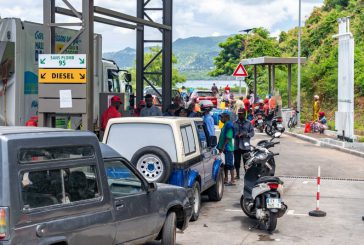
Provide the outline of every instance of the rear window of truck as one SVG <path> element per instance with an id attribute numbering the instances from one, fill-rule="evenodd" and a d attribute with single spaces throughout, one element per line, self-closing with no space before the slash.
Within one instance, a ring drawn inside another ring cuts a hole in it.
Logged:
<path id="1" fill-rule="evenodd" d="M 79 159 L 94 158 L 95 154 L 94 148 L 91 146 L 62 146 L 60 147 L 53 147 L 31 148 L 21 149 L 18 155 L 18 159 L 20 164 L 29 164 L 55 160 L 70 160 Z"/>

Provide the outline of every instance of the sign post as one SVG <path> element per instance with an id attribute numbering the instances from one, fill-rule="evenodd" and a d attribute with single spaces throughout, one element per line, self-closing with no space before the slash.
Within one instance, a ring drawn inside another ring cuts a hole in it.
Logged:
<path id="1" fill-rule="evenodd" d="M 87 74 L 87 60 L 85 54 L 40 54 L 38 61 L 39 105 L 39 113 L 41 120 L 39 120 L 39 126 L 57 127 L 57 117 L 68 118 L 69 122 L 65 125 L 71 125 L 72 116 L 79 117 L 82 115 L 82 122 L 87 118 L 86 98 Z"/>
<path id="2" fill-rule="evenodd" d="M 245 77 L 249 76 L 248 75 L 248 74 L 244 66 L 240 63 L 239 64 L 235 70 L 233 74 L 233 76 L 237 78 L 238 79 L 239 79 L 239 90 L 239 95 L 241 95 L 241 91 L 242 81 L 245 81 Z M 240 77 L 243 79 L 241 79 L 238 78 Z"/>

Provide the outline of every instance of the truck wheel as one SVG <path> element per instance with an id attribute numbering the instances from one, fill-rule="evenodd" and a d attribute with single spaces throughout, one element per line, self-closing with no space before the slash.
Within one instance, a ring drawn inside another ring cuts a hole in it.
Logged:
<path id="1" fill-rule="evenodd" d="M 219 201 L 222 199 L 224 190 L 224 174 L 221 168 L 220 169 L 217 177 L 216 184 L 210 188 L 207 192 L 208 196 L 211 201 Z"/>
<path id="2" fill-rule="evenodd" d="M 135 153 L 131 160 L 132 164 L 134 164 L 140 173 L 145 177 L 148 182 L 157 182 L 164 183 L 168 181 L 172 170 L 171 161 L 167 153 L 161 149 L 156 147 L 144 147 Z"/>
<path id="3" fill-rule="evenodd" d="M 175 245 L 176 243 L 176 213 L 174 212 L 170 212 L 172 213 L 169 213 L 165 221 L 162 232 L 162 239 L 161 244 L 164 245 Z"/>
<path id="4" fill-rule="evenodd" d="M 198 219 L 201 207 L 201 200 L 200 185 L 198 181 L 195 181 L 195 182 L 192 188 L 193 190 L 195 201 L 194 199 L 193 213 L 191 219 L 191 221 L 196 221 Z"/>

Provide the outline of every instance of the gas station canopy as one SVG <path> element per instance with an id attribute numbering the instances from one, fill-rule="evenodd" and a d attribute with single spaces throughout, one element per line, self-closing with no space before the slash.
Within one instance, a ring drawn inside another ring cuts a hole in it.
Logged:
<path id="1" fill-rule="evenodd" d="M 263 66 L 267 65 L 268 67 L 268 72 L 269 94 L 272 94 L 272 91 L 274 91 L 275 83 L 275 66 L 278 65 L 287 65 L 288 69 L 288 107 L 291 107 L 291 80 L 292 68 L 292 64 L 298 64 L 298 57 L 287 57 L 283 58 L 279 57 L 260 57 L 256 58 L 244 59 L 240 62 L 245 66 L 252 65 L 254 66 L 254 84 L 253 82 L 254 90 L 254 94 L 256 99 L 257 83 L 257 71 L 256 66 L 259 65 Z M 301 57 L 300 62 L 301 64 L 305 64 L 307 60 L 305 57 Z"/>
<path id="2" fill-rule="evenodd" d="M 244 59 L 240 62 L 244 65 L 282 65 L 297 64 L 298 62 L 298 58 L 296 57 L 289 57 L 285 58 L 275 57 L 257 57 L 259 58 Z M 301 57 L 301 64 L 305 64 L 307 59 L 305 57 Z"/>

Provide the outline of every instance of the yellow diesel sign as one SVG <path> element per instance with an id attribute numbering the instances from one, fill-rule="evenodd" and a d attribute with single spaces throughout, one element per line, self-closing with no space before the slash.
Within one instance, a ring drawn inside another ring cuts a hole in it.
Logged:
<path id="1" fill-rule="evenodd" d="M 38 72 L 38 79 L 39 83 L 86 83 L 86 69 L 39 69 Z"/>

